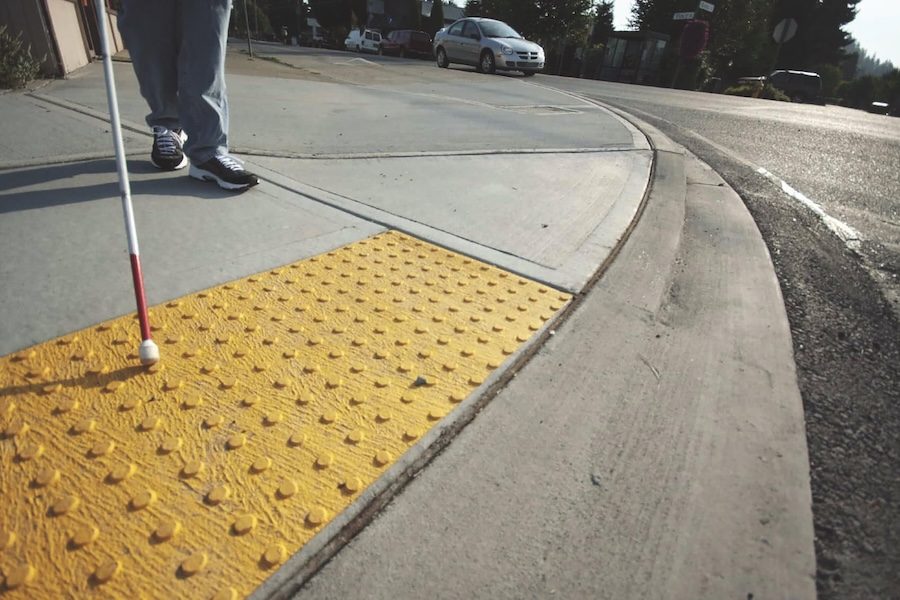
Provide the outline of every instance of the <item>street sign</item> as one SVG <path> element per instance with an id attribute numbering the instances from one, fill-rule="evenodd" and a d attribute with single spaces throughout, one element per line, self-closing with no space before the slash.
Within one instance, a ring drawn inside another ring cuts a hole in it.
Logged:
<path id="1" fill-rule="evenodd" d="M 678 13 L 674 13 L 673 20 L 689 20 L 694 18 L 695 12 L 680 12 Z"/>
<path id="2" fill-rule="evenodd" d="M 714 10 L 715 6 L 713 4 L 701 0 L 699 3 L 699 9 L 702 10 L 712 13 Z"/>
<path id="3" fill-rule="evenodd" d="M 773 37 L 776 43 L 782 44 L 791 40 L 796 35 L 798 27 L 797 21 L 791 18 L 787 18 L 780 21 L 776 26 L 773 35 Z"/>

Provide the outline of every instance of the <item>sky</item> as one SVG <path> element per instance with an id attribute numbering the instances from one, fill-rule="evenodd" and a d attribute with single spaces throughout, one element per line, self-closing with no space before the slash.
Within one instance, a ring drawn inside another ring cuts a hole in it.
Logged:
<path id="1" fill-rule="evenodd" d="M 846 27 L 847 31 L 853 35 L 867 52 L 882 60 L 890 60 L 895 66 L 900 67 L 900 0 L 861 0 L 855 20 Z M 617 30 L 627 29 L 633 0 L 615 0 L 614 9 L 614 23 Z M 716 0 L 709 0 L 714 4 Z"/>

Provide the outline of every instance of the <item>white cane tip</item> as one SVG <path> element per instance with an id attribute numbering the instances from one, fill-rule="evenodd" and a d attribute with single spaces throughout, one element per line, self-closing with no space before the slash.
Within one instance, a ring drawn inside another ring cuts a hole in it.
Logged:
<path id="1" fill-rule="evenodd" d="M 148 339 L 142 342 L 139 348 L 139 356 L 141 364 L 147 366 L 155 364 L 160 360 L 160 354 L 158 346 L 153 341 Z"/>

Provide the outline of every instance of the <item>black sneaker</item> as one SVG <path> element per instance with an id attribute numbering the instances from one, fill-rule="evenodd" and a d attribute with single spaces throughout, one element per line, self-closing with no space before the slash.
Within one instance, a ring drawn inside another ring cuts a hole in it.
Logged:
<path id="1" fill-rule="evenodd" d="M 162 170 L 169 171 L 180 169 L 187 166 L 188 160 L 183 151 L 183 145 L 187 138 L 186 134 L 180 129 L 171 130 L 160 126 L 153 126 L 154 140 L 151 153 L 151 161 L 153 165 Z"/>
<path id="2" fill-rule="evenodd" d="M 243 190 L 258 184 L 258 177 L 245 169 L 241 161 L 229 155 L 217 155 L 211 159 L 198 165 L 191 164 L 189 173 L 191 177 L 205 181 L 215 181 L 222 189 L 233 190 Z"/>

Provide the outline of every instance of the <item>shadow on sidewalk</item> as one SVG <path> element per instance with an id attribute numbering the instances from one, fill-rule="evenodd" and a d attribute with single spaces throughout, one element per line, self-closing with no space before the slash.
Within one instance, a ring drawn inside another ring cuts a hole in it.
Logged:
<path id="1" fill-rule="evenodd" d="M 0 172 L 0 214 L 115 198 L 119 198 L 119 192 L 116 165 L 114 159 L 103 159 L 83 162 L 53 165 Z M 189 177 L 187 169 L 172 173 L 159 171 L 146 160 L 135 160 L 128 163 L 132 197 L 137 202 L 143 197 L 184 197 L 214 199 L 233 197 L 235 193 L 221 189 L 210 183 L 198 181 Z M 69 186 L 65 185 L 65 180 L 73 180 Z M 74 178 L 81 178 L 77 183 Z M 22 189 L 27 191 L 15 192 Z"/>

